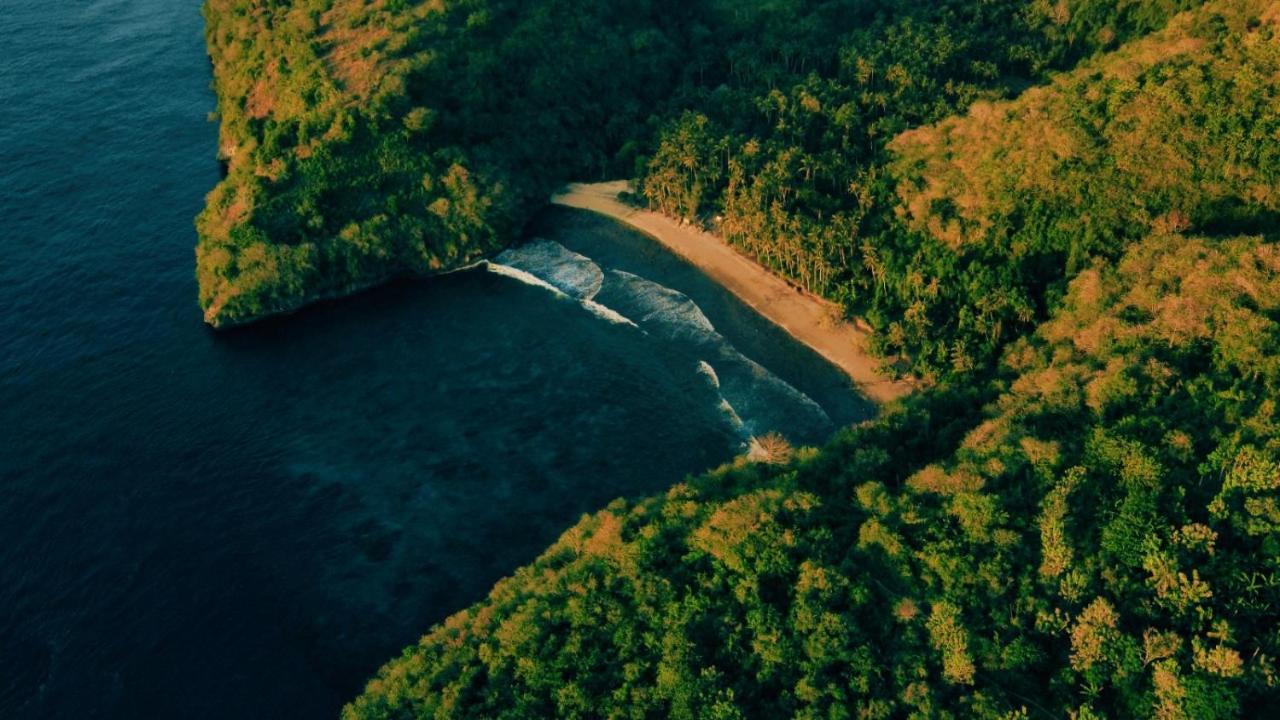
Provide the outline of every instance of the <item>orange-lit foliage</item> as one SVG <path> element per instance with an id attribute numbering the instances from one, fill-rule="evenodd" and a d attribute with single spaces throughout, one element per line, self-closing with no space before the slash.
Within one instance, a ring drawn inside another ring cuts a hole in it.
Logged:
<path id="1" fill-rule="evenodd" d="M 206 0 L 205 15 L 221 124 L 220 153 L 227 162 L 227 177 L 214 189 L 198 221 L 197 276 L 206 320 L 215 325 L 235 324 L 406 274 L 427 274 L 467 265 L 514 240 L 523 221 L 568 176 L 601 171 L 629 137 L 640 132 L 645 103 L 671 86 L 680 59 L 672 52 L 645 53 L 637 32 L 659 48 L 676 45 L 665 36 L 683 32 L 682 11 L 655 15 L 650 0 L 617 0 L 589 4 L 487 0 L 447 3 L 436 0 Z"/>
<path id="2" fill-rule="evenodd" d="M 1275 98 L 1269 6 L 1259 0 L 1233 0 L 1207 4 L 1190 0 L 1064 0 L 1027 3 L 984 2 L 884 3 L 831 3 L 815 8 L 723 9 L 731 37 L 726 68 L 713 46 L 699 62 L 723 81 L 660 128 L 657 149 L 642 169 L 642 189 L 655 209 L 710 223 L 732 244 L 808 289 L 840 301 L 876 328 L 875 347 L 888 355 L 907 354 L 922 374 L 940 377 L 970 376 L 987 372 L 1002 346 L 1046 316 L 1064 281 L 1098 255 L 1113 257 L 1144 233 L 1253 228 L 1275 213 L 1275 145 L 1268 111 Z M 1167 29 L 1150 36 L 1180 11 L 1188 10 Z M 1247 82 L 1232 68 L 1251 67 Z"/>
<path id="3" fill-rule="evenodd" d="M 1246 718 L 1266 715 L 1280 682 L 1280 422 L 1273 399 L 1280 395 L 1280 252 L 1264 238 L 1157 235 L 1136 243 L 1114 267 L 1100 263 L 1072 283 L 1055 317 L 1005 353 L 1008 379 L 994 381 L 982 418 L 963 410 L 974 398 L 929 392 L 786 466 L 739 463 L 681 485 L 663 498 L 616 505 L 582 523 L 535 563 L 495 589 L 489 599 L 451 619 L 383 671 L 345 712 L 348 720 L 399 717 L 646 716 L 677 717 L 798 717 L 869 716 Z M 1096 377 L 1131 377 L 1134 386 L 1120 398 L 1098 405 L 1081 389 Z M 592 533 L 607 534 L 613 562 L 590 550 Z"/>

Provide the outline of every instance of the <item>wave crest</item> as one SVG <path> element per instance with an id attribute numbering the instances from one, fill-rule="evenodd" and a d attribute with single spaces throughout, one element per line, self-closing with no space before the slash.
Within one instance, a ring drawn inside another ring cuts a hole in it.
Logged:
<path id="1" fill-rule="evenodd" d="M 811 398 L 740 352 L 718 332 L 696 303 L 683 293 L 641 277 L 618 270 L 608 270 L 598 298 L 634 320 L 644 330 L 697 359 L 697 370 L 716 386 L 735 420 L 735 428 L 751 435 L 777 431 L 792 437 L 817 440 L 826 437 L 834 425 L 824 409 Z"/>
<path id="2" fill-rule="evenodd" d="M 493 262 L 489 262 L 484 266 L 488 272 L 513 279 L 528 285 L 546 290 L 558 297 L 567 298 L 567 294 L 555 286 L 530 273 L 515 267 Z"/>
<path id="3" fill-rule="evenodd" d="M 795 439 L 821 440 L 834 428 L 830 417 L 814 400 L 739 351 L 718 332 L 697 303 L 683 293 L 634 274 L 615 269 L 603 270 L 592 260 L 551 241 L 539 239 L 503 252 L 487 267 L 491 271 L 549 291 L 561 298 L 572 298 L 592 314 L 611 323 L 634 327 L 658 340 L 684 363 L 694 359 L 696 372 L 703 375 L 718 395 L 720 413 L 744 442 L 757 435 L 775 431 Z"/>
<path id="4" fill-rule="evenodd" d="M 540 279 L 546 283 L 575 298 L 587 300 L 593 299 L 599 291 L 603 282 L 603 270 L 589 258 L 574 252 L 555 242 L 543 239 L 533 239 L 528 243 L 503 251 L 494 260 L 503 265 L 521 270 Z"/>

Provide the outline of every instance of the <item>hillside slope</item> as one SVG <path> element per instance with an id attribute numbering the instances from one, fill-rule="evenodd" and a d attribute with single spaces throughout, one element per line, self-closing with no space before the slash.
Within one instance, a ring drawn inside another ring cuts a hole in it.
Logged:
<path id="1" fill-rule="evenodd" d="M 666 95 L 679 70 L 676 50 L 682 13 L 649 0 L 614 0 L 586 5 L 559 0 L 530 3 L 502 0 L 408 2 L 404 0 L 311 0 L 268 4 L 253 0 L 207 0 L 205 14 L 221 123 L 220 153 L 227 160 L 227 176 L 212 193 L 198 221 L 197 273 L 206 321 L 218 327 L 243 322 L 405 274 L 427 274 L 464 266 L 512 241 L 524 219 L 569 174 L 601 173 L 644 116 L 645 103 Z"/>
<path id="2" fill-rule="evenodd" d="M 663 210 L 686 215 L 723 204 L 730 233 L 770 266 L 830 298 L 850 302 L 863 271 L 857 242 L 844 248 L 862 196 L 850 183 L 880 162 L 883 143 L 899 130 L 944 117 L 978 99 L 997 97 L 1160 24 L 1194 0 L 1066 0 L 1053 4 L 1008 0 L 911 3 L 894 0 L 816 0 L 742 3 L 719 0 L 614 0 L 584 4 L 561 0 L 300 0 L 288 3 L 256 0 L 206 0 L 207 42 L 213 66 L 227 178 L 213 191 L 197 223 L 199 299 L 207 321 L 216 326 L 236 324 L 402 275 L 435 273 L 466 265 L 513 240 L 528 214 L 563 181 L 644 174 L 651 200 Z M 733 145 L 755 143 L 759 152 L 696 145 L 715 125 L 687 127 L 685 110 L 709 112 L 732 132 Z M 741 160 L 743 176 L 731 190 L 727 161 Z"/>
<path id="3" fill-rule="evenodd" d="M 1277 10 L 1266 0 L 1106 3 L 1070 0 L 1008 7 L 1004 3 L 921 4 L 921 10 L 886 14 L 837 42 L 824 65 L 819 54 L 803 70 L 776 72 L 696 98 L 689 112 L 664 124 L 641 185 L 651 204 L 675 215 L 716 217 L 720 233 L 775 271 L 867 318 L 886 353 L 912 356 L 923 376 L 956 377 L 985 372 L 1004 344 L 1044 320 L 1069 276 L 1100 254 L 1112 259 L 1159 222 L 1173 229 L 1250 232 L 1276 220 Z"/>
<path id="4" fill-rule="evenodd" d="M 571 529 L 535 563 L 497 585 L 487 600 L 452 617 L 383 669 L 343 715 L 348 720 L 395 718 L 1101 717 L 1206 719 L 1261 716 L 1280 691 L 1280 416 L 1280 250 L 1257 237 L 1210 239 L 1165 234 L 1139 242 L 1113 267 L 1088 268 L 1072 284 L 1060 313 L 1005 355 L 1006 376 L 978 421 L 956 420 L 973 397 L 931 393 L 782 467 L 738 464 L 676 486 L 663 497 L 614 504 Z"/>
<path id="5" fill-rule="evenodd" d="M 344 713 L 345 719 L 494 717 L 745 718 L 1043 717 L 1240 718 L 1264 716 L 1280 696 L 1280 264 L 1276 230 L 1280 2 L 1217 0 L 1175 17 L 1168 27 L 1114 49 L 1012 100 L 978 105 L 966 114 L 896 136 L 867 189 L 875 233 L 845 263 L 868 270 L 889 342 L 922 349 L 925 363 L 963 367 L 964 383 L 941 383 L 815 450 L 803 450 L 779 466 L 738 462 L 678 485 L 662 497 L 616 503 L 579 523 L 537 561 L 496 586 L 488 599 L 446 620 L 380 672 Z M 708 116 L 685 115 L 674 137 L 694 160 L 736 148 Z M 727 164 L 730 194 L 749 176 Z M 999 358 L 989 373 L 982 354 Z"/>
<path id="6" fill-rule="evenodd" d="M 908 309 L 892 331 L 905 346 L 932 346 L 940 335 L 953 343 L 933 351 L 981 348 L 989 353 L 1043 317 L 1065 280 L 1097 258 L 1115 259 L 1130 243 L 1153 231 L 1253 232 L 1273 227 L 1280 217 L 1280 7 L 1266 0 L 1227 0 L 1176 17 L 1166 29 L 1092 61 L 1010 102 L 976 104 L 963 116 L 903 133 L 888 145 L 898 213 L 910 230 L 897 242 L 919 273 L 918 286 L 901 288 Z"/>

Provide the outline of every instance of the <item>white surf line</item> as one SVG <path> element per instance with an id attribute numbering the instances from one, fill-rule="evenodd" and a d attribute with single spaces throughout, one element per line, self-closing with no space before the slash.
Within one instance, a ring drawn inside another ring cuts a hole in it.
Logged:
<path id="1" fill-rule="evenodd" d="M 832 303 L 794 288 L 781 278 L 735 250 L 722 239 L 658 213 L 631 207 L 618 200 L 618 194 L 629 189 L 626 180 L 605 183 L 573 184 L 550 200 L 555 204 L 596 212 L 624 223 L 650 236 L 697 267 L 763 316 L 845 372 L 865 396 L 878 403 L 888 403 L 915 390 L 914 382 L 887 380 L 878 373 L 880 361 L 867 351 L 867 333 L 844 321 L 833 322 L 837 309 Z"/>
<path id="2" fill-rule="evenodd" d="M 575 298 L 552 284 L 526 271 L 510 266 L 490 261 L 485 263 L 484 267 L 489 272 L 512 279 L 524 284 L 545 290 L 553 294 L 558 299 L 573 299 L 583 308 L 598 318 L 614 324 L 627 325 L 639 329 L 638 325 L 629 319 L 613 310 L 592 300 Z"/>

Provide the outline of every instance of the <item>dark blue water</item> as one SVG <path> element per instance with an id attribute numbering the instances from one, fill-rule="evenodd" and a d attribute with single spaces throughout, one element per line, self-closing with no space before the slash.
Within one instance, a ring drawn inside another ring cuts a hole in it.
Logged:
<path id="1" fill-rule="evenodd" d="M 837 425 L 866 412 L 838 375 L 685 266 L 633 236 L 594 218 L 549 214 L 534 230 L 598 261 L 693 297 L 722 338 L 680 345 L 655 325 L 611 323 L 546 290 L 486 271 L 397 285 L 233 333 L 216 335 L 203 328 L 195 301 L 192 219 L 218 178 L 209 76 L 196 0 L 0 0 L 0 718 L 330 718 L 380 664 L 445 616 L 481 598 L 493 581 L 532 558 L 580 515 L 618 496 L 647 494 L 742 451 L 744 429 L 726 420 L 721 392 L 692 365 L 709 346 L 728 359 L 716 369 L 728 377 L 731 345 L 819 404 Z M 752 429 L 804 427 L 813 413 L 788 401 L 744 419 Z M 752 384 L 729 379 L 723 392 L 751 405 Z M 642 306 L 618 286 L 609 292 L 623 305 Z"/>

